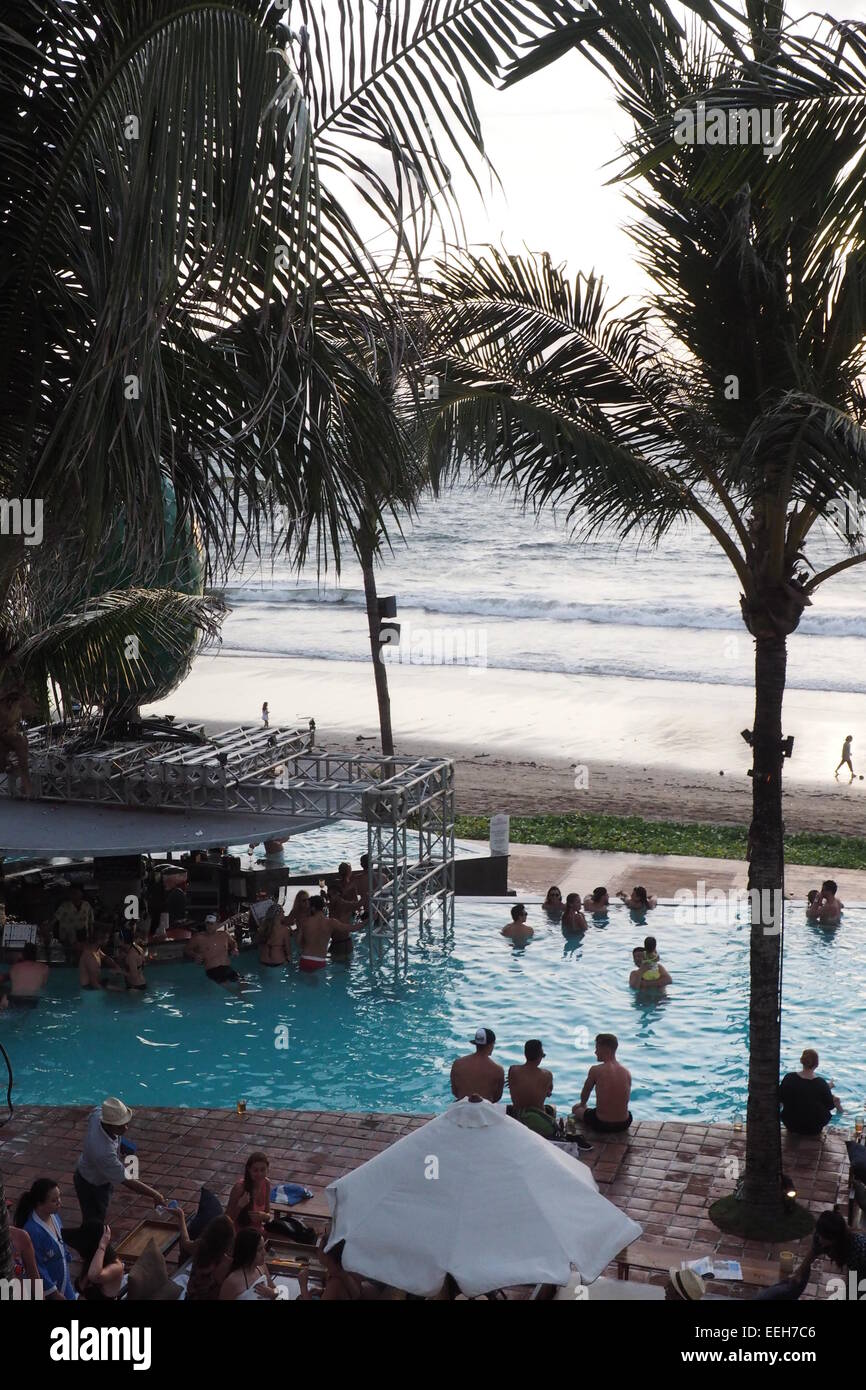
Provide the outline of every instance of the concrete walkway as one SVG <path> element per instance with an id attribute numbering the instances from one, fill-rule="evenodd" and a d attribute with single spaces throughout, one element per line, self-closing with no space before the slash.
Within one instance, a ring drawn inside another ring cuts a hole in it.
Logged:
<path id="1" fill-rule="evenodd" d="M 512 844 L 510 848 L 509 885 L 518 894 L 544 894 L 551 885 L 559 886 L 564 895 L 570 892 L 589 893 L 596 886 L 605 885 L 611 893 L 640 884 L 657 897 L 673 898 L 679 889 L 694 892 L 700 880 L 709 888 L 746 889 L 748 865 L 745 861 L 673 855 L 664 856 L 565 850 L 545 846 Z M 866 872 L 835 869 L 825 866 L 791 865 L 786 870 L 786 895 L 795 898 L 805 898 L 806 892 L 828 878 L 838 880 L 841 899 L 848 902 L 866 902 Z"/>
<path id="2" fill-rule="evenodd" d="M 250 1152 L 263 1149 L 269 1157 L 271 1181 L 292 1180 L 318 1189 L 358 1166 L 432 1117 L 420 1115 L 261 1110 L 240 1115 L 228 1110 L 137 1108 L 129 1134 L 137 1146 L 141 1177 L 168 1197 L 178 1198 L 191 1218 L 203 1183 L 225 1201 Z M 627 1136 L 593 1137 L 594 1149 L 584 1157 L 603 1194 L 642 1225 L 645 1238 L 670 1247 L 670 1265 L 679 1265 L 692 1248 L 713 1250 L 724 1258 L 776 1259 L 780 1247 L 725 1237 L 711 1224 L 706 1210 L 715 1199 L 729 1193 L 745 1159 L 745 1134 L 729 1125 L 639 1121 Z M 80 1217 L 71 1179 L 89 1113 L 84 1107 L 21 1107 L 0 1133 L 0 1168 L 8 1199 L 15 1200 L 38 1177 L 52 1176 L 60 1184 L 65 1225 L 76 1225 Z M 799 1139 L 783 1134 L 783 1168 L 795 1185 L 799 1201 L 817 1213 L 847 1199 L 847 1161 L 842 1130 L 836 1129 L 818 1139 Z M 153 1209 L 144 1198 L 120 1193 L 113 1197 L 108 1219 L 116 1242 Z M 806 1296 L 819 1297 L 834 1271 L 827 1260 L 817 1263 Z M 786 1243 L 800 1258 L 810 1241 Z M 724 1292 L 747 1296 L 742 1286 L 724 1284 Z"/>

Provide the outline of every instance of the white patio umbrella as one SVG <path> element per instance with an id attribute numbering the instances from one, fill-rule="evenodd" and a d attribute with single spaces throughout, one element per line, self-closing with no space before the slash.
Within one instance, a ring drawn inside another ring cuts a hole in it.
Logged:
<path id="1" fill-rule="evenodd" d="M 638 1237 L 643 1229 L 599 1193 L 591 1173 L 578 1161 L 486 1101 L 463 1100 L 327 1188 L 333 1220 L 328 1249 L 345 1240 L 342 1259 L 345 1269 L 420 1296 L 437 1294 L 450 1273 L 464 1294 L 473 1295 L 516 1284 L 566 1284 L 575 1269 L 586 1283 L 596 1278 L 622 1248 Z"/>

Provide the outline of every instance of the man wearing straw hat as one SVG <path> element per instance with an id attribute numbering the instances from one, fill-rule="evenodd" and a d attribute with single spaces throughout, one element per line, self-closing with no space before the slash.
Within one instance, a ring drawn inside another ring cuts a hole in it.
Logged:
<path id="1" fill-rule="evenodd" d="M 164 1198 L 157 1190 L 129 1175 L 119 1154 L 121 1139 L 134 1113 L 117 1097 L 108 1097 L 90 1115 L 82 1152 L 74 1173 L 74 1184 L 82 1214 L 82 1221 L 97 1220 L 104 1224 L 114 1186 L 121 1183 L 129 1190 L 150 1197 L 155 1205 L 164 1204 Z"/>

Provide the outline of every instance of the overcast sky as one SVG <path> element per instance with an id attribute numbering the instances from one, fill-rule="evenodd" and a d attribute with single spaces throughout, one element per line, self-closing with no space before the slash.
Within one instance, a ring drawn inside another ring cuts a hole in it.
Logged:
<path id="1" fill-rule="evenodd" d="M 485 209 L 468 194 L 462 205 L 469 238 L 480 241 L 503 241 L 509 249 L 547 250 L 574 270 L 593 270 L 604 275 L 616 296 L 640 293 L 643 282 L 629 238 L 623 228 L 629 214 L 623 187 L 605 187 L 614 170 L 604 166 L 618 155 L 621 140 L 632 132 L 611 98 L 607 82 L 587 61 L 576 54 L 568 55 L 536 76 L 500 93 L 479 82 L 475 89 L 489 154 L 501 178 L 504 192 L 489 195 Z M 830 0 L 826 6 L 789 4 L 791 16 L 825 8 L 837 18 L 866 19 L 866 0 Z"/>

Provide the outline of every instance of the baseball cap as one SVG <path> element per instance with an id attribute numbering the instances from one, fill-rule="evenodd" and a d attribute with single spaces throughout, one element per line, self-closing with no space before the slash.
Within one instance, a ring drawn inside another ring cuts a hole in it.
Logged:
<path id="1" fill-rule="evenodd" d="M 484 1027 L 478 1027 L 472 1040 L 476 1046 L 485 1046 L 495 1043 L 495 1035 L 493 1031 Z"/>

